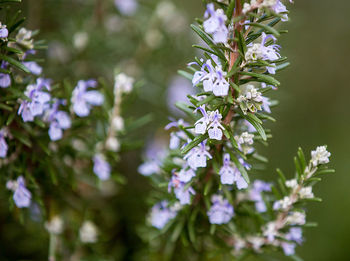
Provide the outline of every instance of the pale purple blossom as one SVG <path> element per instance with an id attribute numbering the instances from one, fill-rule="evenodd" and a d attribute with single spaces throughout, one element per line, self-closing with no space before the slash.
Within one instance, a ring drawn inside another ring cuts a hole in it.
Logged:
<path id="1" fill-rule="evenodd" d="M 145 176 L 149 176 L 156 173 L 159 173 L 160 169 L 159 164 L 156 160 L 148 160 L 141 164 L 138 168 L 138 172 L 143 175 Z"/>
<path id="2" fill-rule="evenodd" d="M 196 111 L 198 110 L 202 113 L 203 117 L 198 120 L 195 124 L 195 133 L 199 134 L 203 134 L 207 132 L 208 132 L 210 140 L 211 139 L 221 140 L 222 138 L 224 127 L 222 126 L 220 122 L 222 118 L 222 116 L 219 112 L 218 110 L 209 112 L 207 113 L 206 109 L 204 104 L 196 109 Z"/>
<path id="3" fill-rule="evenodd" d="M 170 194 L 172 187 L 174 190 L 174 192 L 176 197 L 179 201 L 181 205 L 183 205 L 190 204 L 191 200 L 191 194 L 194 195 L 195 193 L 194 189 L 191 187 L 186 188 L 186 184 L 185 182 L 181 182 L 179 178 L 173 175 L 168 185 L 168 190 Z"/>
<path id="4" fill-rule="evenodd" d="M 281 57 L 280 56 L 279 52 L 280 46 L 276 44 L 272 44 L 267 46 L 265 46 L 266 44 L 268 39 L 272 39 L 275 43 L 277 39 L 272 35 L 267 35 L 263 32 L 261 36 L 261 43 L 250 43 L 248 46 L 247 53 L 246 51 L 245 58 L 246 62 L 254 62 L 258 60 L 273 61 L 277 60 Z M 266 68 L 270 74 L 275 74 L 275 68 L 273 63 L 272 62 L 271 66 L 267 66 Z"/>
<path id="5" fill-rule="evenodd" d="M 24 66 L 26 66 L 31 73 L 35 75 L 40 75 L 42 72 L 42 67 L 37 64 L 36 62 L 32 61 L 28 61 L 26 62 L 22 62 Z"/>
<path id="6" fill-rule="evenodd" d="M 205 141 L 193 148 L 185 155 L 184 159 L 187 160 L 188 165 L 193 169 L 195 170 L 200 167 L 206 167 L 207 165 L 206 161 L 208 160 L 206 159 L 211 159 L 212 157 L 208 151 L 208 149 L 206 145 L 206 141 Z"/>
<path id="7" fill-rule="evenodd" d="M 185 167 L 183 168 L 179 171 L 177 175 L 178 175 L 179 182 L 180 181 L 186 183 L 190 181 L 195 175 L 196 177 L 196 174 L 194 170 L 190 168 L 187 167 L 187 166 L 183 166 Z"/>
<path id="8" fill-rule="evenodd" d="M 229 203 L 227 199 L 225 199 L 220 195 L 213 195 L 211 199 L 212 203 L 213 203 L 209 210 L 207 214 L 209 218 L 209 222 L 212 224 L 226 224 L 231 220 L 234 215 L 234 210 L 233 206 Z"/>
<path id="9" fill-rule="evenodd" d="M 9 74 L 1 73 L 0 74 L 0 88 L 6 88 L 10 86 L 11 84 L 11 79 Z M 6 69 L 6 68 L 8 64 L 4 61 L 2 61 L 1 65 L 1 69 Z"/>
<path id="10" fill-rule="evenodd" d="M 31 197 L 32 197 L 31 193 L 26 187 L 24 178 L 21 176 L 19 176 L 16 181 L 8 181 L 6 185 L 7 189 L 14 191 L 13 198 L 14 201 L 17 207 L 20 208 L 29 207 L 31 202 Z"/>
<path id="11" fill-rule="evenodd" d="M 205 92 L 212 92 L 216 96 L 226 96 L 228 93 L 229 88 L 229 84 L 227 80 L 225 78 L 227 73 L 223 71 L 220 63 L 219 62 L 215 68 L 214 67 L 211 60 L 207 60 L 202 66 L 200 70 L 195 72 L 193 76 L 192 82 L 193 86 L 194 86 L 198 85 L 201 81 L 203 84 L 203 88 Z"/>
<path id="12" fill-rule="evenodd" d="M 176 207 L 169 207 L 169 203 L 166 201 L 161 201 L 152 207 L 151 212 L 149 218 L 151 224 L 158 229 L 162 229 L 167 223 L 177 215 L 177 211 Z"/>
<path id="13" fill-rule="evenodd" d="M 267 208 L 262 196 L 262 192 L 272 191 L 271 190 L 271 184 L 260 180 L 255 180 L 249 193 L 249 196 L 251 200 L 255 202 L 255 206 L 258 212 L 263 213 L 261 212 L 266 212 Z"/>
<path id="14" fill-rule="evenodd" d="M 287 240 L 296 242 L 297 244 L 301 244 L 303 240 L 302 235 L 302 229 L 299 227 L 293 227 L 289 230 L 288 234 L 285 235 L 285 239 Z M 285 254 L 285 255 L 289 256 L 295 254 L 295 250 L 296 244 L 291 242 L 282 242 L 281 245 L 282 248 Z"/>
<path id="15" fill-rule="evenodd" d="M 0 38 L 7 38 L 8 36 L 8 28 L 7 30 L 6 25 L 2 25 L 0 21 Z"/>
<path id="16" fill-rule="evenodd" d="M 208 34 L 212 34 L 214 42 L 215 43 L 226 43 L 228 39 L 228 30 L 224 22 L 228 19 L 227 18 L 222 9 L 219 9 L 215 11 L 214 4 L 207 4 L 207 8 L 205 13 L 204 16 L 207 20 L 204 21 L 203 25 L 204 29 Z"/>
<path id="17" fill-rule="evenodd" d="M 45 116 L 45 120 L 50 123 L 49 132 L 50 139 L 54 141 L 61 139 L 63 135 L 63 130 L 67 129 L 71 127 L 71 120 L 68 113 L 63 111 L 59 111 L 58 108 L 60 104 L 64 104 L 64 101 L 56 100 L 49 110 L 48 108 Z"/>
<path id="18" fill-rule="evenodd" d="M 73 91 L 71 100 L 73 105 L 73 109 L 76 114 L 80 117 L 85 117 L 89 115 L 92 106 L 97 106 L 101 105 L 104 101 L 104 97 L 100 92 L 93 90 L 88 91 L 88 87 L 94 88 L 97 86 L 97 82 L 94 80 L 90 80 L 86 81 L 80 80 L 77 85 Z"/>
<path id="19" fill-rule="evenodd" d="M 49 80 L 40 78 L 38 78 L 36 84 L 28 85 L 26 90 L 24 94 L 31 100 L 23 100 L 17 113 L 21 115 L 24 122 L 33 121 L 35 116 L 42 115 L 45 110 L 49 107 L 49 102 L 51 98 L 49 93 L 43 91 L 44 89 L 48 90 L 50 89 Z"/>
<path id="20" fill-rule="evenodd" d="M 3 129 L 1 129 L 0 132 L 0 158 L 5 158 L 7 154 L 8 148 L 8 146 L 5 139 L 6 133 L 7 132 Z"/>
<path id="21" fill-rule="evenodd" d="M 116 7 L 123 15 L 130 16 L 136 13 L 138 6 L 138 4 L 136 0 L 114 0 L 114 3 Z"/>
<path id="22" fill-rule="evenodd" d="M 93 168 L 94 173 L 97 175 L 100 180 L 106 180 L 110 178 L 111 171 L 111 167 L 109 163 L 106 161 L 105 157 L 101 154 L 96 154 L 93 158 L 94 165 Z"/>
<path id="23" fill-rule="evenodd" d="M 248 187 L 247 183 L 238 169 L 230 160 L 230 154 L 226 153 L 223 158 L 223 165 L 220 170 L 219 173 L 222 185 L 223 184 L 227 184 L 231 185 L 235 183 L 238 189 L 244 189 Z"/>

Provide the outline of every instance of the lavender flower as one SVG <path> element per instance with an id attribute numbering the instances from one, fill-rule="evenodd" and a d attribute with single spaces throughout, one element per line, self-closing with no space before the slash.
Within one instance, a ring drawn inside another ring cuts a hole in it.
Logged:
<path id="1" fill-rule="evenodd" d="M 183 169 L 182 168 L 178 174 L 178 177 L 179 181 L 186 183 L 190 181 L 195 175 L 196 177 L 196 174 L 194 170 L 185 166 Z"/>
<path id="2" fill-rule="evenodd" d="M 158 163 L 156 160 L 150 160 L 145 162 L 138 167 L 138 172 L 143 175 L 145 176 L 149 176 L 153 174 L 158 173 L 160 170 Z"/>
<path id="3" fill-rule="evenodd" d="M 55 102 L 49 110 L 47 110 L 45 118 L 47 118 L 45 120 L 50 123 L 49 134 L 51 140 L 54 141 L 61 139 L 63 135 L 63 130 L 67 129 L 71 127 L 71 120 L 69 116 L 66 112 L 58 110 L 59 105 L 64 103 L 64 101 L 56 100 Z"/>
<path id="4" fill-rule="evenodd" d="M 171 188 L 174 188 L 174 192 L 176 197 L 180 202 L 181 206 L 182 205 L 190 204 L 191 200 L 191 194 L 193 195 L 196 193 L 195 192 L 192 187 L 188 187 L 188 188 L 185 187 L 186 183 L 185 182 L 181 182 L 179 178 L 175 176 L 173 176 L 170 181 L 168 185 L 168 189 L 169 193 L 171 192 Z"/>
<path id="5" fill-rule="evenodd" d="M 255 206 L 258 212 L 263 213 L 261 212 L 266 212 L 267 208 L 262 196 L 262 192 L 267 191 L 271 191 L 271 184 L 269 183 L 264 182 L 260 180 L 255 180 L 257 181 L 254 181 L 252 188 L 250 191 L 249 196 L 252 201 L 255 201 Z"/>
<path id="6" fill-rule="evenodd" d="M 243 189 L 248 187 L 247 183 L 236 166 L 230 161 L 230 156 L 228 153 L 224 154 L 223 162 L 223 166 L 221 168 L 219 172 L 219 174 L 221 177 L 221 183 L 223 184 L 227 184 L 231 185 L 235 183 L 238 189 Z"/>
<path id="7" fill-rule="evenodd" d="M 10 86 L 11 84 L 11 79 L 9 74 L 1 73 L 0 74 L 0 88 L 6 88 Z M 8 64 L 4 61 L 2 61 L 1 66 L 0 68 L 2 69 L 6 69 L 7 65 Z M 1 28 L 0 30 L 1 32 Z"/>
<path id="8" fill-rule="evenodd" d="M 8 36 L 8 28 L 7 30 L 6 25 L 2 25 L 0 21 L 0 37 L 1 39 L 9 37 Z"/>
<path id="9" fill-rule="evenodd" d="M 97 83 L 95 80 L 90 80 L 86 81 L 80 80 L 77 85 L 73 91 L 71 100 L 73 104 L 73 109 L 76 114 L 80 117 L 85 117 L 89 115 L 91 108 L 91 106 L 97 106 L 101 105 L 104 101 L 104 97 L 100 92 L 96 91 L 87 91 L 88 88 L 91 87 L 93 88 L 96 87 Z"/>
<path id="10" fill-rule="evenodd" d="M 162 229 L 167 223 L 177 215 L 178 210 L 177 206 L 169 207 L 169 203 L 166 201 L 161 201 L 152 207 L 149 219 L 151 224 L 158 229 Z"/>
<path id="11" fill-rule="evenodd" d="M 8 148 L 8 146 L 5 139 L 6 133 L 5 129 L 1 129 L 0 132 L 0 158 L 5 158 L 7 154 Z"/>
<path id="12" fill-rule="evenodd" d="M 29 207 L 29 206 L 31 202 L 31 194 L 29 190 L 25 187 L 25 181 L 23 177 L 21 176 L 19 176 L 16 181 L 8 181 L 6 185 L 7 189 L 14 191 L 13 198 L 16 205 L 19 208 Z"/>
<path id="13" fill-rule="evenodd" d="M 106 161 L 104 156 L 101 154 L 96 154 L 93 158 L 94 165 L 93 168 L 94 173 L 97 175 L 100 180 L 106 180 L 110 178 L 111 170 L 110 164 Z"/>
<path id="14" fill-rule="evenodd" d="M 23 100 L 19 108 L 18 113 L 19 115 L 20 113 L 24 122 L 33 121 L 35 116 L 42 115 L 44 111 L 48 108 L 51 96 L 47 93 L 42 91 L 44 87 L 48 90 L 50 89 L 49 80 L 40 78 L 38 78 L 36 84 L 37 85 L 28 85 L 25 94 L 30 100 Z"/>
<path id="15" fill-rule="evenodd" d="M 276 42 L 276 38 L 272 35 L 267 35 L 263 32 L 261 36 L 262 38 L 261 43 L 252 43 L 248 45 L 248 48 L 245 57 L 246 62 L 249 63 L 257 61 L 257 60 L 274 61 L 280 58 L 280 54 L 278 52 L 280 48 L 280 46 L 276 44 L 268 45 L 270 46 L 266 46 L 264 45 L 268 42 L 266 41 L 271 38 L 274 42 Z M 270 74 L 275 74 L 275 68 L 273 63 L 272 66 L 270 66 L 266 67 L 266 68 Z"/>
<path id="16" fill-rule="evenodd" d="M 204 29 L 206 33 L 212 34 L 214 42 L 217 43 L 226 43 L 228 39 L 228 30 L 224 22 L 228 19 L 227 18 L 222 9 L 219 9 L 215 11 L 214 4 L 213 5 L 212 3 L 207 5 L 207 7 L 206 11 L 204 15 L 205 18 L 208 18 L 203 24 Z"/>
<path id="17" fill-rule="evenodd" d="M 212 157 L 208 151 L 207 150 L 206 141 L 204 141 L 196 147 L 193 148 L 190 152 L 185 155 L 184 159 L 187 160 L 188 165 L 193 169 L 195 170 L 200 167 L 206 167 L 207 163 L 206 165 L 207 158 L 211 159 Z"/>
<path id="18" fill-rule="evenodd" d="M 290 241 L 294 241 L 299 244 L 301 244 L 303 240 L 302 235 L 302 229 L 299 227 L 292 227 L 289 231 L 289 232 L 285 237 L 286 239 Z M 295 254 L 295 249 L 296 245 L 295 243 L 287 242 L 282 242 L 281 245 L 282 248 L 285 254 L 285 255 L 289 256 Z"/>
<path id="19" fill-rule="evenodd" d="M 26 66 L 32 74 L 36 75 L 40 75 L 42 72 L 42 67 L 37 64 L 37 63 L 33 61 L 30 61 L 26 62 L 22 62 L 24 66 Z"/>
<path id="20" fill-rule="evenodd" d="M 114 0 L 115 5 L 122 14 L 127 16 L 131 16 L 136 13 L 138 6 L 138 2 L 137 4 L 136 0 L 126 0 L 128 1 L 122 0 Z"/>
<path id="21" fill-rule="evenodd" d="M 203 117 L 196 122 L 195 125 L 195 133 L 200 134 L 204 134 L 207 130 L 208 132 L 210 140 L 211 139 L 221 140 L 222 138 L 222 131 L 225 128 L 221 125 L 220 120 L 222 119 L 222 115 L 220 114 L 218 110 L 207 113 L 205 109 L 205 105 L 202 105 L 195 110 L 197 111 L 198 109 L 202 113 Z"/>
<path id="22" fill-rule="evenodd" d="M 225 199 L 220 195 L 213 195 L 211 199 L 211 200 L 213 204 L 207 213 L 207 214 L 209 218 L 209 222 L 212 224 L 226 224 L 231 220 L 234 215 L 234 210 L 233 206 L 229 203 L 227 199 Z"/>
<path id="23" fill-rule="evenodd" d="M 205 92 L 212 92 L 216 96 L 226 96 L 228 93 L 229 88 L 229 84 L 227 80 L 225 78 L 227 73 L 223 71 L 220 63 L 217 61 L 218 65 L 214 68 L 212 64 L 211 60 L 207 60 L 202 66 L 200 71 L 195 72 L 195 73 L 192 80 L 193 87 L 197 85 L 201 82 L 203 82 L 203 88 Z"/>

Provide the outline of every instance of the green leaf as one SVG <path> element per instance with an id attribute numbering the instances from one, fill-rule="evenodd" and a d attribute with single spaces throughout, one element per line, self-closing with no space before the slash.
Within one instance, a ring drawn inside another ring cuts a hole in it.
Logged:
<path id="1" fill-rule="evenodd" d="M 20 0 L 0 0 L 0 4 L 7 3 L 19 3 L 22 1 Z"/>
<path id="2" fill-rule="evenodd" d="M 226 58 L 223 54 L 222 52 L 216 52 L 210 49 L 203 47 L 199 45 L 192 45 L 192 47 L 199 49 L 200 49 L 209 53 L 213 54 L 217 56 L 221 59 L 225 61 L 226 59 Z"/>
<path id="3" fill-rule="evenodd" d="M 30 73 L 29 69 L 21 63 L 12 58 L 8 56 L 2 55 L 0 53 L 0 60 L 4 60 L 6 61 L 17 68 L 27 73 Z"/>
<path id="4" fill-rule="evenodd" d="M 233 15 L 234 10 L 235 6 L 235 4 L 236 0 L 231 0 L 231 1 L 226 11 L 226 15 L 228 19 L 226 20 L 230 21 Z"/>
<path id="5" fill-rule="evenodd" d="M 23 51 L 19 49 L 14 48 L 6 46 L 4 47 L 3 48 L 3 49 L 9 52 L 15 53 L 18 54 L 23 54 Z"/>
<path id="6" fill-rule="evenodd" d="M 13 110 L 12 107 L 9 106 L 2 103 L 0 103 L 0 109 L 2 109 L 8 111 L 12 111 Z"/>
<path id="7" fill-rule="evenodd" d="M 188 153 L 191 149 L 195 147 L 203 141 L 208 138 L 208 134 L 204 134 L 199 136 L 198 136 L 191 141 L 191 142 L 180 152 L 184 155 Z"/>
<path id="8" fill-rule="evenodd" d="M 177 240 L 181 233 L 185 222 L 184 222 L 185 220 L 183 219 L 179 221 L 175 227 L 171 236 L 170 239 L 171 242 L 175 242 Z"/>
<path id="9" fill-rule="evenodd" d="M 274 86 L 279 86 L 280 84 L 280 82 L 275 79 L 271 76 L 264 74 L 255 73 L 251 72 L 238 72 L 242 75 L 250 76 L 255 78 L 258 80 L 256 81 L 264 82 L 268 84 L 270 84 Z"/>
<path id="10" fill-rule="evenodd" d="M 184 77 L 185 78 L 190 79 L 188 80 L 192 81 L 193 75 L 187 72 L 182 70 L 178 70 L 178 74 Z"/>
<path id="11" fill-rule="evenodd" d="M 265 31 L 274 35 L 277 37 L 281 36 L 280 35 L 278 31 L 272 27 L 266 24 L 261 23 L 257 23 L 254 22 L 250 23 L 245 23 L 246 25 L 250 25 L 252 26 L 261 28 Z"/>
<path id="12" fill-rule="evenodd" d="M 244 118 L 252 124 L 259 134 L 264 141 L 268 140 L 267 139 L 266 133 L 264 129 L 261 124 L 258 121 L 257 122 L 255 118 L 248 114 L 244 115 L 243 113 L 240 113 L 243 118 Z M 259 121 L 261 122 L 260 119 Z"/>

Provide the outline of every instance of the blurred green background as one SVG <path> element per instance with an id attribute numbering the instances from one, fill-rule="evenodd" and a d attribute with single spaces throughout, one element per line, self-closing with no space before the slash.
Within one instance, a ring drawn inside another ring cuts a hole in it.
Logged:
<path id="1" fill-rule="evenodd" d="M 291 66 L 279 74 L 279 79 L 283 86 L 272 95 L 280 101 L 280 105 L 273 110 L 273 115 L 278 121 L 270 125 L 273 135 L 269 146 L 261 152 L 271 160 L 262 179 L 272 179 L 276 177 L 275 168 L 279 167 L 292 176 L 294 169 L 292 160 L 299 146 L 309 151 L 319 145 L 327 144 L 332 156 L 330 165 L 336 169 L 336 173 L 325 177 L 315 189 L 315 194 L 323 199 L 323 203 L 311 203 L 307 220 L 318 222 L 319 228 L 307 228 L 305 244 L 296 251 L 307 261 L 350 261 L 350 195 L 348 170 L 350 166 L 350 115 L 348 107 L 350 90 L 347 86 L 350 51 L 350 24 L 349 20 L 350 0 L 331 1 L 323 0 L 295 0 L 295 4 L 291 7 L 290 22 L 283 25 L 290 33 L 281 37 L 282 53 L 290 58 Z M 23 4 L 24 13 L 28 18 L 26 26 L 30 29 L 40 28 L 39 38 L 47 40 L 49 49 L 39 55 L 47 61 L 43 63 L 46 76 L 60 82 L 66 79 L 95 78 L 104 77 L 112 89 L 114 68 L 125 71 L 145 83 L 138 91 L 139 99 L 133 101 L 132 109 L 124 112 L 128 117 L 137 117 L 147 112 L 153 115 L 153 122 L 137 133 L 147 141 L 167 135 L 162 130 L 171 112 L 167 104 L 167 89 L 178 69 L 183 69 L 186 63 L 192 61 L 195 53 L 190 44 L 198 41 L 190 31 L 189 26 L 193 19 L 202 15 L 204 8 L 200 0 L 176 0 L 170 1 L 140 0 L 138 12 L 132 17 L 121 16 L 111 0 L 25 0 Z M 140 250 L 144 245 L 137 233 L 137 227 L 143 223 L 147 208 L 145 198 L 150 188 L 146 179 L 139 175 L 136 170 L 141 161 L 140 155 L 141 149 L 123 155 L 122 167 L 129 183 L 119 191 L 106 210 L 115 212 L 117 217 L 112 226 L 110 241 L 106 242 L 108 253 L 118 260 L 142 260 Z M 12 220 L 12 214 L 8 212 L 6 202 L 0 202 L 0 260 L 46 260 L 48 238 L 41 224 L 22 226 Z M 176 9 L 162 9 L 162 15 L 157 14 L 157 7 L 162 2 L 172 3 Z"/>

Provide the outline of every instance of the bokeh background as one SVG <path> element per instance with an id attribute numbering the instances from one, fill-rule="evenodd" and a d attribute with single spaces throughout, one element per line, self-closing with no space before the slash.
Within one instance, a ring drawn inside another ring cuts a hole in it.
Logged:
<path id="1" fill-rule="evenodd" d="M 268 180 L 276 177 L 275 168 L 279 167 L 292 177 L 294 169 L 292 158 L 300 145 L 308 152 L 318 145 L 327 144 L 332 156 L 330 165 L 336 169 L 336 174 L 324 176 L 323 180 L 315 189 L 315 194 L 323 199 L 323 203 L 311 203 L 307 220 L 317 222 L 320 227 L 306 229 L 306 243 L 297 249 L 298 254 L 308 261 L 350 261 L 350 191 L 349 187 L 350 181 L 350 115 L 348 107 L 350 94 L 349 82 L 350 28 L 349 16 L 350 4 L 348 0 L 329 1 L 325 0 L 296 0 L 290 11 L 291 21 L 283 26 L 288 28 L 289 34 L 281 36 L 282 53 L 290 58 L 291 66 L 279 74 L 279 79 L 282 84 L 279 90 L 272 95 L 280 101 L 280 105 L 273 110 L 273 116 L 277 119 L 276 123 L 270 124 L 273 134 L 270 145 L 260 151 L 271 160 L 260 178 Z M 168 116 L 178 114 L 169 104 L 180 91 L 186 93 L 193 91 L 188 83 L 176 77 L 176 70 L 185 68 L 186 63 L 191 61 L 196 53 L 190 46 L 198 41 L 188 27 L 195 17 L 203 15 L 204 8 L 201 0 L 139 0 L 137 11 L 132 14 L 122 13 L 112 0 L 24 0 L 22 4 L 24 14 L 27 18 L 26 27 L 30 29 L 41 29 L 38 38 L 47 40 L 48 49 L 39 54 L 43 59 L 42 63 L 46 76 L 60 82 L 66 79 L 103 78 L 112 89 L 114 70 L 123 71 L 142 81 L 142 87 L 137 90 L 137 98 L 130 99 L 131 107 L 124 111 L 124 115 L 135 118 L 149 113 L 153 116 L 150 124 L 135 133 L 143 138 L 146 148 L 155 140 L 160 147 L 166 136 L 162 128 L 168 121 Z M 137 174 L 137 166 L 141 163 L 143 150 L 139 145 L 136 150 L 124 154 L 120 163 L 122 172 L 127 178 L 127 184 L 118 188 L 118 192 L 104 207 L 110 223 L 103 228 L 110 236 L 102 239 L 103 247 L 94 249 L 93 253 L 103 252 L 114 258 L 105 260 L 143 260 L 145 244 L 139 236 L 139 228 L 144 222 L 148 207 L 145 199 L 150 189 L 147 179 Z M 0 200 L 0 260 L 46 260 L 49 238 L 41 223 L 33 221 L 20 224 L 9 211 L 6 200 Z M 182 99 L 181 95 L 175 99 Z"/>

